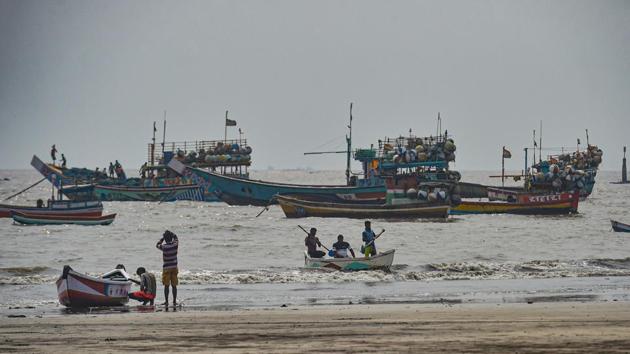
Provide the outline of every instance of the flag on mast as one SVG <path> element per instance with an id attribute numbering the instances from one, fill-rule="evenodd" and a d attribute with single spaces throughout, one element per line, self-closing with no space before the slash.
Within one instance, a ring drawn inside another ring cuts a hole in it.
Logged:
<path id="1" fill-rule="evenodd" d="M 228 126 L 236 126 L 237 124 L 236 120 L 233 120 L 229 119 L 226 117 L 225 125 Z"/>
<path id="2" fill-rule="evenodd" d="M 504 147 L 503 148 L 503 158 L 511 158 L 511 152 Z"/>

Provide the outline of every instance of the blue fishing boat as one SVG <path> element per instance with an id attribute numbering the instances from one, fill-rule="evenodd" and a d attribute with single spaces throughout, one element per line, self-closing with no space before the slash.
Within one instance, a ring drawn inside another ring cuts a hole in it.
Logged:
<path id="1" fill-rule="evenodd" d="M 363 202 L 372 202 L 385 201 L 385 190 L 382 185 L 372 186 L 346 186 L 324 185 L 305 185 L 270 182 L 240 178 L 211 172 L 197 168 L 189 167 L 176 160 L 171 160 L 168 167 L 183 175 L 193 174 L 202 180 L 204 184 L 211 186 L 220 199 L 231 205 L 253 205 L 264 206 L 278 203 L 274 199 L 275 195 L 299 196 L 311 200 L 334 202 L 348 201 Z"/>

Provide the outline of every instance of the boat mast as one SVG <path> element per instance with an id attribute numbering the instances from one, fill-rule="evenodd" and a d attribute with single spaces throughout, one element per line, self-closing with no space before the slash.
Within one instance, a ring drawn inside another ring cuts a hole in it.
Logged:
<path id="1" fill-rule="evenodd" d="M 166 125 L 166 110 L 164 110 L 164 116 L 163 133 L 162 151 L 162 157 L 164 158 L 165 145 L 165 141 Z"/>
<path id="2" fill-rule="evenodd" d="M 542 162 L 542 119 L 540 122 L 540 126 L 539 143 L 539 162 Z"/>
<path id="3" fill-rule="evenodd" d="M 347 146 L 347 156 L 346 177 L 346 181 L 347 185 L 350 185 L 350 174 L 351 160 L 352 138 L 352 110 L 353 104 L 351 101 L 350 105 L 350 109 L 349 126 L 348 124 L 349 132 L 349 136 L 346 136 Z"/>
<path id="4" fill-rule="evenodd" d="M 156 128 L 156 123 L 154 120 L 153 129 L 153 135 L 151 147 L 151 166 L 154 166 L 155 158 L 154 160 L 155 152 L 155 134 L 157 129 Z"/>

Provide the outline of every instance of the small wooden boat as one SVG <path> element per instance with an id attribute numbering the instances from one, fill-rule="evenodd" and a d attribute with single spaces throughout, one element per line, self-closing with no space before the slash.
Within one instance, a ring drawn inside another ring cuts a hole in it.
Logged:
<path id="1" fill-rule="evenodd" d="M 285 214 L 289 218 L 314 217 L 331 217 L 362 218 L 360 219 L 373 218 L 383 219 L 390 218 L 398 219 L 407 218 L 447 218 L 449 214 L 450 205 L 431 203 L 386 204 L 367 204 L 345 203 L 335 203 L 314 201 L 310 201 L 282 195 L 278 195 L 276 198 Z"/>
<path id="2" fill-rule="evenodd" d="M 88 307 L 111 306 L 120 306 L 127 303 L 131 285 L 130 276 L 123 269 L 115 269 L 105 274 L 99 278 L 76 272 L 71 267 L 65 265 L 61 276 L 56 282 L 58 297 L 60 304 L 69 307 Z"/>
<path id="3" fill-rule="evenodd" d="M 393 262 L 395 250 L 389 250 L 370 257 L 348 258 L 311 258 L 305 251 L 305 267 L 310 268 L 316 268 L 347 271 L 368 270 L 378 270 L 376 269 L 388 270 L 391 266 Z"/>
<path id="4" fill-rule="evenodd" d="M 71 224 L 91 226 L 92 225 L 110 225 L 114 220 L 117 214 L 112 214 L 101 216 L 95 216 L 51 215 L 32 213 L 25 213 L 12 211 L 11 215 L 14 221 L 26 225 L 54 225 Z"/>
<path id="5" fill-rule="evenodd" d="M 513 202 L 495 201 L 463 201 L 458 206 L 451 209 L 451 214 L 455 215 L 470 214 L 497 214 L 501 213 L 531 215 L 556 215 L 577 213 L 579 200 L 579 192 L 573 193 L 566 193 L 542 195 L 522 194 L 517 201 Z"/>
<path id="6" fill-rule="evenodd" d="M 78 202 L 72 201 L 49 201 L 48 205 L 34 206 L 24 206 L 5 204 L 0 204 L 0 218 L 11 218 L 11 211 L 26 213 L 36 213 L 40 215 L 74 216 L 102 216 L 103 206 L 101 202 L 97 201 Z"/>
<path id="7" fill-rule="evenodd" d="M 625 224 L 617 221 L 611 220 L 612 227 L 615 232 L 630 232 L 630 226 L 629 224 Z"/>

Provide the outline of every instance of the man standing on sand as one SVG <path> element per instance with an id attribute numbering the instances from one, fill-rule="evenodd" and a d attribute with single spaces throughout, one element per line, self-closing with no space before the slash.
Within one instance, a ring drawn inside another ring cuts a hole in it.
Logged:
<path id="1" fill-rule="evenodd" d="M 175 308 L 176 304 L 178 277 L 178 265 L 177 261 L 178 245 L 178 237 L 172 232 L 167 229 L 164 233 L 162 238 L 157 242 L 156 247 L 162 251 L 163 255 L 163 264 L 162 281 L 164 288 L 165 301 L 163 305 L 168 306 L 169 292 L 169 286 L 172 286 L 173 292 L 173 305 Z"/>

